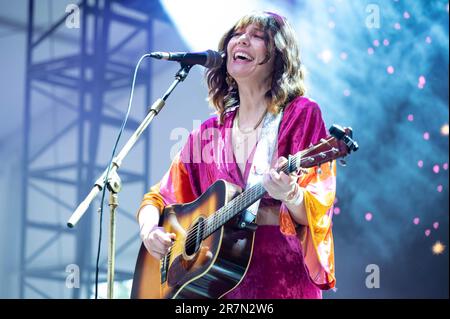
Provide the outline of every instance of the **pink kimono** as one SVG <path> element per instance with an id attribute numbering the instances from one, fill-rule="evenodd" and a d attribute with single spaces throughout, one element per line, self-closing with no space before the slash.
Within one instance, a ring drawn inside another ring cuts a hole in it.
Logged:
<path id="1" fill-rule="evenodd" d="M 279 211 L 279 226 L 258 226 L 256 231 L 252 260 L 244 278 L 238 286 L 223 298 L 321 298 L 321 291 L 335 287 L 334 252 L 332 230 L 332 217 L 336 186 L 336 167 L 334 162 L 322 164 L 320 172 L 317 167 L 311 168 L 297 181 L 304 191 L 304 201 L 309 226 L 298 225 L 294 222 L 286 206 L 279 201 L 271 198 L 267 194 L 261 199 L 260 207 L 269 206 L 276 206 Z M 254 149 L 247 162 L 244 177 L 237 165 L 233 151 L 231 139 L 231 130 L 237 109 L 231 109 L 224 115 L 224 123 L 220 125 L 217 117 L 210 118 L 203 123 L 198 130 L 192 132 L 183 148 L 174 159 L 169 170 L 158 184 L 154 185 L 144 197 L 141 206 L 150 204 L 162 210 L 164 206 L 174 203 L 185 203 L 193 201 L 218 179 L 223 179 L 245 189 L 246 182 L 252 162 Z M 305 97 L 298 97 L 286 106 L 279 128 L 276 157 L 293 155 L 326 137 L 327 133 L 318 104 Z"/>

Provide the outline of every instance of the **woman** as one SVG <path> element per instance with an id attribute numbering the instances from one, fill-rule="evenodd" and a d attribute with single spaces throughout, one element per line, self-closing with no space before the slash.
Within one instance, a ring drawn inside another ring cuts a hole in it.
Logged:
<path id="1" fill-rule="evenodd" d="M 259 203 L 256 215 L 257 226 L 251 262 L 243 279 L 237 287 L 226 294 L 223 298 L 321 298 L 321 291 L 335 286 L 333 241 L 331 220 L 335 191 L 335 165 L 322 165 L 320 174 L 317 168 L 308 169 L 301 175 L 277 173 L 276 168 L 283 164 L 289 154 L 295 154 L 327 136 L 319 105 L 304 96 L 304 74 L 294 33 L 285 18 L 273 13 L 265 12 L 244 16 L 224 35 L 218 49 L 226 53 L 222 67 L 208 70 L 207 75 L 210 102 L 215 108 L 218 115 L 204 122 L 199 129 L 191 133 L 187 142 L 162 180 L 145 195 L 138 216 L 141 237 L 146 248 L 153 257 L 160 258 L 166 254 L 176 234 L 168 234 L 158 226 L 159 215 L 164 206 L 174 203 L 186 203 L 194 200 L 218 179 L 223 179 L 246 189 L 251 176 L 261 175 L 266 194 Z M 274 168 L 256 173 L 257 163 L 264 162 L 257 144 L 272 145 L 261 137 L 275 136 L 275 146 L 265 160 Z M 267 123 L 278 123 L 269 131 Z"/>

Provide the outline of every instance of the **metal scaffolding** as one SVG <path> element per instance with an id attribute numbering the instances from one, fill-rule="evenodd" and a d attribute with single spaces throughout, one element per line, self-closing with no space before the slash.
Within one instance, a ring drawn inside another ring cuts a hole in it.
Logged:
<path id="1" fill-rule="evenodd" d="M 73 231 L 65 227 L 66 219 L 85 196 L 106 166 L 104 158 L 111 156 L 110 149 L 105 156 L 99 156 L 100 137 L 107 129 L 117 134 L 125 113 L 126 106 L 119 111 L 107 98 L 116 93 L 128 94 L 136 61 L 120 59 L 120 52 L 136 52 L 136 48 L 126 48 L 131 43 L 145 39 L 136 57 L 151 50 L 154 19 L 167 20 L 158 1 L 118 1 L 84 0 L 79 3 L 80 19 L 79 38 L 73 39 L 79 43 L 78 52 L 42 58 L 39 52 L 49 40 L 54 52 L 58 43 L 52 42 L 57 32 L 65 29 L 67 19 L 74 12 L 67 12 L 47 30 L 37 34 L 35 21 L 37 12 L 34 0 L 29 0 L 25 90 L 24 131 L 22 193 L 22 229 L 20 291 L 20 298 L 89 298 L 92 294 L 95 270 L 96 231 L 97 217 L 93 212 L 98 205 L 93 205 Z M 150 129 L 136 146 L 142 161 L 141 168 L 137 170 L 120 169 L 120 175 L 124 185 L 142 186 L 142 191 L 148 191 L 150 152 Z M 41 137 L 39 124 L 35 122 L 34 116 L 42 106 L 34 102 L 38 98 L 47 100 L 50 113 L 62 127 L 56 133 Z M 150 105 L 151 75 L 151 63 L 147 63 L 137 80 L 137 88 L 141 87 L 143 103 L 140 115 L 145 115 L 146 107 Z M 80 289 L 62 290 L 67 278 L 66 268 L 71 261 L 80 268 Z M 137 233 L 132 233 L 128 238 L 117 240 L 116 257 L 120 255 L 127 247 L 138 240 Z M 132 279 L 132 271 L 116 269 L 116 280 Z M 59 218 L 48 218 L 47 207 L 57 207 Z M 140 121 L 130 118 L 126 130 L 135 130 Z M 126 218 L 134 219 L 134 214 L 120 208 L 118 212 Z M 115 38 L 117 27 L 127 31 L 122 39 Z M 58 160 L 49 160 L 48 153 L 58 153 Z M 106 262 L 101 262 L 101 274 L 106 275 Z M 60 43 L 63 48 L 57 52 L 63 51 L 67 43 Z M 62 37 L 58 34 L 56 41 Z"/>

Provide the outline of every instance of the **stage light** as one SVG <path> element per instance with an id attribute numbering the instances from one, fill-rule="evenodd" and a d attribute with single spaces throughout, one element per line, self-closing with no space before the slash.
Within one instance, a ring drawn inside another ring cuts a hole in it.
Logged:
<path id="1" fill-rule="evenodd" d="M 445 124 L 441 127 L 440 131 L 443 136 L 448 136 L 449 134 L 449 124 Z"/>
<path id="2" fill-rule="evenodd" d="M 392 74 L 396 71 L 395 70 L 393 66 L 388 66 L 386 70 L 387 70 L 387 73 Z"/>
<path id="3" fill-rule="evenodd" d="M 440 170 L 440 169 L 439 165 L 434 165 L 433 168 L 433 172 L 436 174 L 438 174 Z"/>
<path id="4" fill-rule="evenodd" d="M 419 89 L 423 89 L 426 83 L 426 80 L 424 76 L 422 75 L 421 75 L 418 80 L 418 87 Z"/>
<path id="5" fill-rule="evenodd" d="M 199 0 L 193 1 L 177 1 L 161 0 L 161 3 L 175 26 L 190 48 L 197 51 L 208 49 L 216 49 L 219 41 L 222 36 L 240 17 L 253 11 L 267 11 L 282 12 L 283 10 L 268 1 L 247 0 L 243 1 L 236 0 L 222 1 Z"/>
<path id="6" fill-rule="evenodd" d="M 331 51 L 327 49 L 327 50 L 322 51 L 318 56 L 320 60 L 327 64 L 332 60 L 333 56 L 332 52 Z"/>
<path id="7" fill-rule="evenodd" d="M 440 241 L 436 241 L 434 245 L 432 247 L 433 254 L 438 255 L 443 253 L 445 249 L 446 246 L 441 243 Z"/>

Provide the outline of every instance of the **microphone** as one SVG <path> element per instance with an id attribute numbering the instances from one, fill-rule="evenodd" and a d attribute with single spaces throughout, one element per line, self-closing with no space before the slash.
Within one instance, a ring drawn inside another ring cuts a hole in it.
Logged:
<path id="1" fill-rule="evenodd" d="M 194 65 L 198 64 L 203 66 L 207 68 L 211 68 L 220 67 L 223 61 L 224 54 L 216 51 L 208 50 L 204 52 L 196 52 L 192 53 L 186 52 L 154 52 L 150 53 L 150 57 L 154 57 L 153 58 L 180 62 L 181 64 Z"/>

